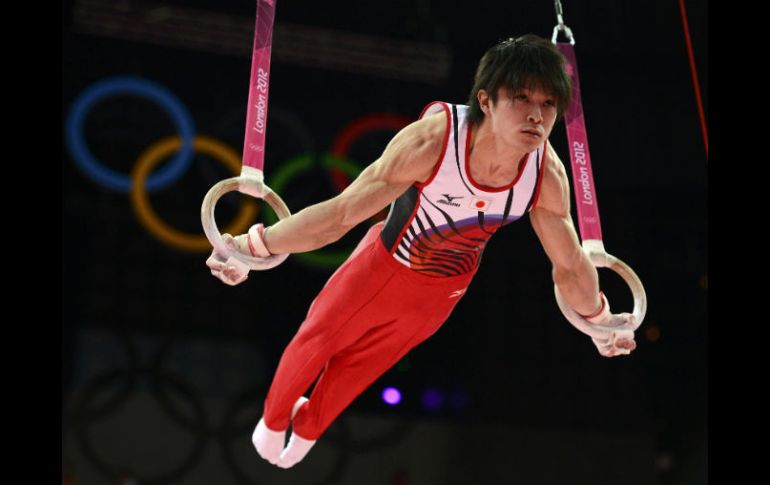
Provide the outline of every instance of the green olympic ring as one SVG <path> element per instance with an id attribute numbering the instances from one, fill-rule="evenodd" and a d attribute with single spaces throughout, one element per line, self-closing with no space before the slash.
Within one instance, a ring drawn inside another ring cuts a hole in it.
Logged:
<path id="1" fill-rule="evenodd" d="M 314 164 L 314 158 L 312 154 L 307 153 L 295 157 L 284 163 L 272 171 L 267 184 L 273 191 L 280 193 L 295 176 L 312 168 Z M 320 249 L 310 252 L 294 254 L 291 256 L 310 266 L 317 268 L 331 268 L 336 267 L 346 260 L 355 247 L 344 249 Z M 363 169 L 347 158 L 343 158 L 327 153 L 321 157 L 321 167 L 328 170 L 339 169 L 352 178 L 356 178 Z M 271 211 L 264 209 L 263 214 L 267 226 L 274 224 L 278 221 L 277 216 Z"/>
<path id="2" fill-rule="evenodd" d="M 356 119 L 346 125 L 335 138 L 330 149 L 331 152 L 322 156 L 320 165 L 330 173 L 333 183 L 340 192 L 344 190 L 347 185 L 344 174 L 354 180 L 363 169 L 346 156 L 352 144 L 362 135 L 373 130 L 399 130 L 409 124 L 412 120 L 402 115 L 387 113 L 373 113 Z M 314 158 L 312 154 L 303 154 L 290 160 L 271 172 L 269 186 L 277 192 L 281 192 L 288 182 L 298 174 L 313 168 Z M 335 268 L 345 261 L 352 252 L 354 247 L 346 249 L 321 249 L 304 253 L 297 253 L 293 256 L 303 263 L 315 268 Z M 271 211 L 262 211 L 264 218 L 268 225 L 276 223 L 278 219 Z"/>

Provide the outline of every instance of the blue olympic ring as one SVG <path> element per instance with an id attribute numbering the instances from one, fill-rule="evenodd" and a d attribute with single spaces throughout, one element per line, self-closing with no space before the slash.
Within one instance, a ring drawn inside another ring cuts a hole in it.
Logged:
<path id="1" fill-rule="evenodd" d="M 168 112 L 177 128 L 182 139 L 182 149 L 162 169 L 148 178 L 146 187 L 149 192 L 167 187 L 176 181 L 190 165 L 195 155 L 193 144 L 195 133 L 192 117 L 181 101 L 166 88 L 154 82 L 133 76 L 116 76 L 101 80 L 83 91 L 74 101 L 67 117 L 66 126 L 66 139 L 67 147 L 77 166 L 89 177 L 96 182 L 117 191 L 129 193 L 132 181 L 130 176 L 110 169 L 96 159 L 87 146 L 84 135 L 84 124 L 87 113 L 95 104 L 105 98 L 115 94 L 131 94 L 145 97 L 156 102 Z"/>

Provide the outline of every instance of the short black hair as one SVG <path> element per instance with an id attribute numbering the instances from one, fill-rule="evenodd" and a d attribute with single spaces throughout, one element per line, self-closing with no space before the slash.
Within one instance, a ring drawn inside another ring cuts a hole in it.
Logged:
<path id="1" fill-rule="evenodd" d="M 475 73 L 474 82 L 468 101 L 470 107 L 469 116 L 472 122 L 477 125 L 481 124 L 485 116 L 478 102 L 478 93 L 482 88 L 488 93 L 493 102 L 497 102 L 497 91 L 502 85 L 513 93 L 523 89 L 541 89 L 555 98 L 557 109 L 557 119 L 561 117 L 569 105 L 572 95 L 571 81 L 565 69 L 566 59 L 551 41 L 532 34 L 528 34 L 515 38 L 510 38 L 500 42 L 488 50 L 482 57 Z"/>

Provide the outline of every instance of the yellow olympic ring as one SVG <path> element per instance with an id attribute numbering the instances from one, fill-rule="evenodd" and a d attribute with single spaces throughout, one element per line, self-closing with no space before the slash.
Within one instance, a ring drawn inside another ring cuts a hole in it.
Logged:
<path id="1" fill-rule="evenodd" d="M 136 215 L 154 237 L 171 246 L 181 250 L 192 252 L 204 252 L 211 251 L 212 247 L 205 235 L 190 234 L 171 227 L 160 219 L 151 207 L 145 186 L 145 181 L 154 167 L 168 156 L 178 151 L 182 147 L 181 136 L 171 136 L 162 139 L 149 147 L 141 154 L 131 174 L 132 182 L 130 192 L 132 206 Z M 196 134 L 193 143 L 194 150 L 215 157 L 225 165 L 236 175 L 240 174 L 241 160 L 238 154 L 227 145 L 213 138 Z M 233 221 L 223 231 L 234 235 L 245 233 L 256 218 L 258 207 L 256 201 L 244 198 L 238 213 Z"/>

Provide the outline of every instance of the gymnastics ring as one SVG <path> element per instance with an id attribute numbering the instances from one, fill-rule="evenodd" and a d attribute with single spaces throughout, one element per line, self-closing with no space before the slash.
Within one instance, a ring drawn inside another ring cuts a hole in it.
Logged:
<path id="1" fill-rule="evenodd" d="M 180 149 L 182 141 L 178 135 L 162 139 L 149 147 L 139 158 L 132 172 L 131 199 L 132 205 L 138 218 L 152 235 L 171 246 L 183 250 L 193 252 L 204 252 L 210 250 L 210 246 L 206 238 L 201 235 L 193 235 L 174 228 L 162 221 L 152 209 L 149 200 L 144 184 L 145 179 L 152 169 L 156 165 L 167 155 Z M 195 135 L 193 142 L 193 149 L 216 157 L 234 172 L 238 173 L 240 162 L 238 155 L 227 145 L 207 136 Z M 258 206 L 253 201 L 245 200 L 233 222 L 225 229 L 232 234 L 239 234 L 246 231 L 251 221 L 256 218 Z"/>
<path id="2" fill-rule="evenodd" d="M 563 298 L 557 286 L 553 286 L 558 306 L 565 317 L 578 329 L 593 338 L 604 340 L 609 338 L 613 332 L 620 330 L 630 330 L 635 331 L 641 324 L 646 314 L 647 308 L 647 302 L 645 290 L 640 280 L 636 274 L 629 266 L 619 259 L 607 253 L 604 249 L 602 242 L 597 240 L 586 240 L 583 244 L 583 249 L 588 255 L 592 263 L 596 268 L 605 267 L 615 271 L 624 280 L 631 290 L 634 300 L 633 315 L 636 319 L 633 323 L 614 327 L 590 323 L 571 308 Z"/>
<path id="3" fill-rule="evenodd" d="M 229 257 L 230 261 L 235 260 L 247 266 L 253 270 L 263 270 L 272 268 L 280 264 L 288 257 L 289 253 L 274 255 L 264 258 L 249 256 L 233 250 L 226 246 L 222 238 L 215 221 L 214 212 L 217 201 L 228 192 L 237 191 L 265 201 L 271 206 L 281 220 L 292 214 L 282 199 L 263 182 L 264 178 L 262 170 L 243 165 L 240 176 L 222 180 L 216 184 L 207 192 L 201 207 L 201 221 L 206 236 L 218 254 Z"/>

